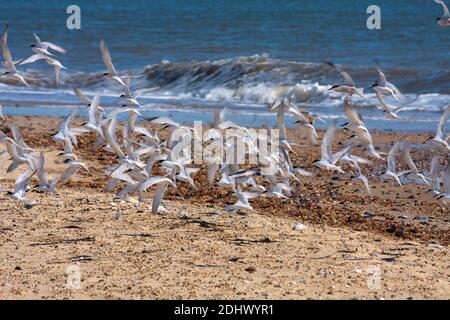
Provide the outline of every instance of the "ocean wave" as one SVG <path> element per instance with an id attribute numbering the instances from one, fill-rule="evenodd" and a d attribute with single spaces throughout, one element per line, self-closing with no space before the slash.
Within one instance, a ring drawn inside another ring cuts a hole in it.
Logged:
<path id="1" fill-rule="evenodd" d="M 336 107 L 342 103 L 343 96 L 328 90 L 329 84 L 341 81 L 339 73 L 325 64 L 279 60 L 264 54 L 211 61 L 193 61 L 175 62 L 165 61 L 145 67 L 139 70 L 128 70 L 121 72 L 121 76 L 132 76 L 132 90 L 140 93 L 139 98 L 144 101 L 153 99 L 182 100 L 187 105 L 192 99 L 195 104 L 214 102 L 246 103 L 264 105 L 272 102 L 281 97 L 288 96 L 298 103 L 308 106 L 325 106 Z M 450 72 L 444 72 L 427 76 L 410 70 L 392 69 L 385 72 L 406 94 L 408 103 L 401 105 L 396 101 L 387 102 L 411 111 L 439 111 L 450 103 L 450 94 L 445 87 L 450 81 Z M 88 92 L 97 92 L 106 96 L 116 96 L 123 89 L 103 77 L 103 71 L 88 73 L 68 71 L 62 73 L 60 87 L 56 90 L 52 67 L 41 70 L 28 69 L 24 73 L 32 86 L 28 88 L 14 86 L 14 82 L 3 77 L 0 78 L 0 91 L 22 90 L 31 91 L 47 91 L 60 94 L 76 87 L 80 88 Z M 375 70 L 366 68 L 349 70 L 359 85 L 369 87 L 377 75 Z M 366 89 L 368 101 L 354 99 L 363 108 L 376 108 L 378 104 L 372 90 Z M 434 94 L 429 92 L 441 92 Z"/>

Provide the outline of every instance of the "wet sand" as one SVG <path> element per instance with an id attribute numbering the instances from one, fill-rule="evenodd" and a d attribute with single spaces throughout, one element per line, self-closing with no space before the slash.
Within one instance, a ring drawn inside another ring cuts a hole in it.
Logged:
<path id="1" fill-rule="evenodd" d="M 251 202 L 256 210 L 242 215 L 223 211 L 223 207 L 236 201 L 231 191 L 206 182 L 204 169 L 195 176 L 196 189 L 179 182 L 177 190 L 170 189 L 164 201 L 169 213 L 154 215 L 144 205 L 137 209 L 132 198 L 130 203 L 113 201 L 114 194 L 102 192 L 106 179 L 101 170 L 114 162 L 114 157 L 103 150 L 94 153 L 88 150 L 95 137 L 81 137 L 77 153 L 91 170 L 77 175 L 70 181 L 58 187 L 60 203 L 46 194 L 30 191 L 29 197 L 38 203 L 29 210 L 7 197 L 4 191 L 0 196 L 0 299 L 74 299 L 127 299 L 339 299 L 450 298 L 450 261 L 448 247 L 450 240 L 450 210 L 432 196 L 425 185 L 406 185 L 403 189 L 369 176 L 373 191 L 373 197 L 366 196 L 360 183 L 341 176 L 316 170 L 311 163 L 319 157 L 319 147 L 296 148 L 298 156 L 293 156 L 294 164 L 315 172 L 317 176 L 301 178 L 291 199 L 258 199 Z M 14 118 L 31 148 L 46 151 L 46 169 L 52 178 L 63 172 L 65 166 L 54 162 L 61 147 L 52 141 L 50 135 L 56 132 L 60 119 L 20 117 Z M 375 144 L 386 152 L 389 144 L 400 139 L 421 143 L 428 139 L 429 134 L 373 133 Z M 22 170 L 6 175 L 8 155 L 0 156 L 1 185 L 5 191 L 12 191 L 15 176 Z M 71 265 L 79 266 L 81 273 L 81 287 L 68 290 L 66 270 Z M 432 153 L 426 148 L 412 153 L 417 166 L 428 170 Z M 291 141 L 302 143 L 296 130 L 289 130 Z M 381 172 L 384 165 L 380 160 L 371 172 Z M 292 230 L 296 223 L 306 224 L 305 230 Z M 350 134 L 340 133 L 337 141 Z M 151 200 L 151 189 L 146 197 Z"/>

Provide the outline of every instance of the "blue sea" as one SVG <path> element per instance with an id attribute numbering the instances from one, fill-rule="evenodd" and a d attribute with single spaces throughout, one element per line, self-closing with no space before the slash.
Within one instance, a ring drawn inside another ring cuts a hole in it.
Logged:
<path id="1" fill-rule="evenodd" d="M 301 1 L 283 0 L 210 1 L 202 0 L 64 1 L 10 1 L 0 0 L 0 24 L 9 25 L 8 44 L 15 61 L 33 54 L 29 47 L 34 41 L 32 33 L 37 33 L 42 40 L 53 42 L 67 49 L 67 53 L 58 57 L 69 70 L 62 72 L 61 85 L 56 89 L 52 67 L 43 62 L 18 67 L 28 78 L 34 79 L 31 87 L 22 87 L 0 76 L 0 100 L 6 114 L 63 115 L 83 104 L 72 93 L 72 87 L 78 87 L 87 94 L 102 93 L 102 104 L 112 107 L 120 106 L 117 96 L 122 89 L 101 76 L 105 71 L 99 50 L 99 40 L 104 39 L 109 47 L 116 69 L 124 76 L 133 74 L 132 89 L 142 92 L 138 99 L 143 105 L 143 115 L 170 115 L 179 121 L 210 120 L 213 108 L 227 107 L 230 119 L 250 126 L 274 122 L 274 116 L 267 112 L 267 104 L 282 96 L 291 95 L 298 104 L 320 114 L 326 119 L 343 118 L 342 97 L 327 90 L 328 85 L 341 80 L 337 72 L 323 63 L 328 60 L 341 65 L 351 73 L 359 87 L 365 87 L 369 101 L 355 99 L 370 128 L 416 131 L 434 130 L 441 111 L 450 103 L 450 28 L 440 28 L 434 21 L 443 14 L 441 6 L 431 0 L 333 0 L 305 0 Z M 370 88 L 377 76 L 375 68 L 377 60 L 387 76 L 408 98 L 404 104 L 388 99 L 388 103 L 405 108 L 402 121 L 385 119 Z M 66 26 L 67 6 L 77 4 L 81 10 L 81 30 L 69 30 Z M 370 30 L 366 27 L 367 7 L 374 4 L 381 8 L 381 30 Z"/>

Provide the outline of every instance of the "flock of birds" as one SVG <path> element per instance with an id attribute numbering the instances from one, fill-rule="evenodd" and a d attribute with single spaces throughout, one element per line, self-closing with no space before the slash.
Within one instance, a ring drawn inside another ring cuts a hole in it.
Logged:
<path id="1" fill-rule="evenodd" d="M 321 142 L 314 126 L 317 121 L 323 121 L 319 116 L 292 103 L 290 97 L 282 97 L 268 107 L 270 111 L 276 112 L 279 137 L 275 152 L 261 158 L 257 137 L 249 130 L 225 119 L 225 109 L 215 111 L 213 120 L 202 145 L 222 143 L 223 132 L 232 128 L 234 137 L 246 145 L 244 153 L 236 152 L 236 144 L 227 140 L 224 144 L 226 160 L 205 148 L 203 157 L 208 182 L 232 189 L 237 199 L 235 203 L 224 208 L 228 211 L 253 210 L 250 200 L 260 197 L 288 198 L 293 195 L 295 181 L 300 181 L 300 176 L 313 176 L 311 172 L 293 165 L 291 155 L 296 153 L 293 147 L 299 145 L 288 140 L 285 124 L 285 115 L 293 116 L 303 139 L 311 146 L 321 146 L 321 158 L 312 163 L 322 170 L 334 172 L 349 178 L 361 181 L 368 195 L 372 195 L 369 178 L 389 180 L 402 187 L 406 183 L 428 184 L 432 193 L 446 204 L 450 204 L 450 135 L 446 134 L 445 126 L 450 113 L 450 104 L 443 112 L 438 125 L 436 134 L 420 147 L 434 148 L 440 151 L 431 159 L 429 171 L 421 171 L 412 159 L 411 152 L 416 146 L 405 141 L 399 141 L 394 144 L 387 155 L 375 148 L 371 134 L 360 114 L 352 103 L 352 96 L 357 95 L 365 99 L 363 89 L 357 87 L 349 73 L 331 62 L 326 62 L 341 74 L 344 79 L 342 83 L 331 85 L 329 89 L 344 94 L 344 110 L 349 122 L 339 126 L 335 120 L 328 128 Z M 20 167 L 27 167 L 16 179 L 14 192 L 7 192 L 10 197 L 30 207 L 37 203 L 26 194 L 32 189 L 49 193 L 57 199 L 57 187 L 70 179 L 82 170 L 90 171 L 76 153 L 79 137 L 86 134 L 94 134 L 97 140 L 91 147 L 94 152 L 100 147 L 115 155 L 115 164 L 102 170 L 108 180 L 104 191 L 109 192 L 117 189 L 116 197 L 125 201 L 136 194 L 139 200 L 136 205 L 148 202 L 145 198 L 146 190 L 155 186 L 151 209 L 153 213 L 164 212 L 165 208 L 161 204 L 168 187 L 176 188 L 178 183 L 185 183 L 194 187 L 195 183 L 191 175 L 201 169 L 190 166 L 190 146 L 185 144 L 187 136 L 189 141 L 198 134 L 193 126 L 182 125 L 166 117 L 145 118 L 145 122 L 157 128 L 151 130 L 137 122 L 140 104 L 137 99 L 138 94 L 130 89 L 132 76 L 124 77 L 117 72 L 105 42 L 101 40 L 100 49 L 107 71 L 102 75 L 122 88 L 124 93 L 119 96 L 124 105 L 108 112 L 100 104 L 100 96 L 87 97 L 78 89 L 74 89 L 75 94 L 88 106 L 88 122 L 76 127 L 74 121 L 81 110 L 77 109 L 64 119 L 52 139 L 61 145 L 62 151 L 58 156 L 67 167 L 59 177 L 49 179 L 45 170 L 45 153 L 34 150 L 28 146 L 16 124 L 4 116 L 0 108 L 0 119 L 9 130 L 10 136 L 0 131 L 0 143 L 5 146 L 11 162 L 7 169 L 8 174 Z M 36 44 L 30 46 L 33 53 L 30 57 L 17 61 L 13 60 L 7 44 L 8 35 L 6 26 L 1 39 L 3 57 L 2 64 L 9 70 L 3 74 L 27 86 L 25 77 L 16 69 L 16 65 L 22 65 L 42 60 L 54 67 L 58 84 L 61 69 L 65 69 L 54 53 L 65 53 L 64 49 L 52 43 L 41 41 L 35 33 Z M 381 68 L 377 66 L 379 76 L 372 87 L 386 115 L 397 120 L 400 110 L 387 105 L 384 96 L 390 96 L 399 101 L 404 101 L 405 97 L 396 86 L 388 81 Z M 333 152 L 333 142 L 339 130 L 353 133 L 340 150 Z M 381 173 L 364 174 L 374 160 L 386 161 L 386 169 Z M 450 18 L 447 7 L 441 0 L 434 0 L 444 6 L 444 16 L 436 21 L 442 26 L 450 26 Z M 249 167 L 239 166 L 244 158 L 260 156 L 259 164 Z M 397 171 L 396 159 L 401 155 L 408 166 L 407 170 Z M 167 136 L 164 140 L 158 135 L 161 129 L 167 129 Z M 31 179 L 37 176 L 37 186 L 31 188 Z M 126 116 L 127 121 L 120 122 L 118 116 Z M 447 165 L 441 165 L 446 159 Z"/>

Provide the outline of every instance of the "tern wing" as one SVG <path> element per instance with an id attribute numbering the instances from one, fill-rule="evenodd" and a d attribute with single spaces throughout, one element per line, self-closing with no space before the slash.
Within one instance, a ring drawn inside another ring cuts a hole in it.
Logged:
<path id="1" fill-rule="evenodd" d="M 15 182 L 15 192 L 25 192 L 26 187 L 31 177 L 36 173 L 36 169 L 30 167 L 24 171 L 21 175 L 19 175 Z"/>
<path id="2" fill-rule="evenodd" d="M 353 79 L 348 72 L 333 63 L 328 61 L 328 62 L 325 63 L 336 69 L 341 74 L 345 81 L 344 82 L 345 85 L 349 85 L 350 86 L 355 87 L 355 83 Z"/>
<path id="3" fill-rule="evenodd" d="M 387 164 L 388 170 L 393 173 L 395 173 L 396 167 L 396 155 L 401 145 L 401 142 L 396 142 L 392 147 L 390 150 L 389 155 L 388 153 Z"/>
<path id="4" fill-rule="evenodd" d="M 6 25 L 4 30 L 3 32 L 1 44 L 2 44 L 2 52 L 4 59 L 6 65 L 9 70 L 13 73 L 17 73 L 17 69 L 15 67 L 11 54 L 7 45 L 7 37 L 8 25 Z"/>
<path id="5" fill-rule="evenodd" d="M 54 66 L 55 76 L 55 82 L 57 87 L 59 86 L 60 80 L 60 76 L 61 66 L 55 64 Z"/>
<path id="6" fill-rule="evenodd" d="M 340 70 L 341 75 L 345 78 L 344 84 L 347 85 L 354 87 L 355 85 L 355 83 L 353 79 L 348 72 L 344 70 Z"/>
<path id="7" fill-rule="evenodd" d="M 303 176 L 308 176 L 306 177 L 312 176 L 315 174 L 313 173 L 301 168 L 294 168 L 293 171 L 295 174 L 299 174 Z"/>
<path id="8" fill-rule="evenodd" d="M 89 123 L 96 125 L 97 123 L 97 110 L 99 102 L 99 96 L 97 93 L 92 100 L 89 107 L 89 112 L 88 119 Z"/>
<path id="9" fill-rule="evenodd" d="M 445 139 L 445 125 L 447 121 L 450 114 L 450 104 L 444 111 L 440 118 L 437 130 L 437 134 L 435 134 L 443 139 Z"/>
<path id="10" fill-rule="evenodd" d="M 149 188 L 150 187 L 155 184 L 163 184 L 161 183 L 167 184 L 171 184 L 172 186 L 176 186 L 175 185 L 173 181 L 166 177 L 160 176 L 154 176 L 142 182 L 139 186 L 137 190 L 140 192 L 142 192 Z"/>
<path id="11" fill-rule="evenodd" d="M 42 42 L 42 48 L 47 49 L 49 48 L 60 53 L 66 53 L 66 50 L 63 48 L 57 45 L 50 42 Z"/>
<path id="12" fill-rule="evenodd" d="M 439 175 L 440 164 L 440 160 L 438 156 L 434 156 L 432 159 L 431 163 L 430 172 L 430 176 L 433 181 L 435 181 Z"/>
<path id="13" fill-rule="evenodd" d="M 235 128 L 237 129 L 242 128 L 233 122 L 228 120 L 221 123 L 217 126 L 218 129 L 223 130 L 230 128 Z"/>
<path id="14" fill-rule="evenodd" d="M 124 173 L 125 171 L 129 169 L 129 165 L 127 164 L 121 164 L 118 168 L 111 173 L 111 178 L 119 180 L 124 181 L 130 184 L 134 184 L 136 183 L 128 174 Z"/>
<path id="15" fill-rule="evenodd" d="M 72 140 L 68 137 L 64 139 L 64 152 L 70 154 L 74 154 L 74 149 L 72 144 Z"/>
<path id="16" fill-rule="evenodd" d="M 153 213 L 157 213 L 164 196 L 166 190 L 168 186 L 168 183 L 166 182 L 161 182 L 163 183 L 159 183 L 156 189 L 153 197 L 152 210 Z"/>
<path id="17" fill-rule="evenodd" d="M 22 156 L 24 154 L 23 152 L 23 148 L 28 148 L 27 144 L 24 141 L 24 139 L 16 124 L 17 123 L 12 122 L 11 124 L 10 122 L 9 128 L 11 132 L 14 142 L 16 142 L 16 144 Z"/>
<path id="18" fill-rule="evenodd" d="M 317 140 L 318 136 L 314 127 L 315 126 L 309 125 L 306 128 L 307 132 L 307 135 L 306 135 L 308 142 L 312 145 L 317 145 L 319 144 Z"/>
<path id="19" fill-rule="evenodd" d="M 125 96 L 130 98 L 131 99 L 135 98 L 137 96 L 132 94 L 130 87 L 131 86 L 131 82 L 134 76 L 133 74 L 129 74 L 129 76 L 128 77 L 123 79 L 124 85 L 125 83 L 124 89 L 125 87 Z"/>
<path id="20" fill-rule="evenodd" d="M 25 59 L 20 61 L 18 64 L 18 65 L 22 65 L 26 64 L 33 63 L 39 60 L 47 59 L 48 57 L 45 56 L 41 54 L 34 54 L 29 57 Z"/>
<path id="21" fill-rule="evenodd" d="M 225 121 L 224 119 L 225 119 L 226 108 L 223 108 L 221 109 L 218 108 L 214 110 L 214 122 L 213 120 L 214 127 L 221 123 Z"/>
<path id="22" fill-rule="evenodd" d="M 325 160 L 329 161 L 331 163 L 333 159 L 332 150 L 332 142 L 335 136 L 337 130 L 336 119 L 328 129 L 327 129 L 321 145 L 322 159 Z"/>
<path id="23" fill-rule="evenodd" d="M 352 147 L 352 145 L 350 145 L 333 154 L 332 155 L 332 160 L 331 162 L 333 165 L 337 163 Z"/>
<path id="24" fill-rule="evenodd" d="M 362 180 L 365 187 L 369 196 L 373 195 L 372 194 L 371 188 L 369 184 L 368 178 L 360 172 L 359 173 L 359 178 Z"/>
<path id="25" fill-rule="evenodd" d="M 217 163 L 213 163 L 207 167 L 207 179 L 210 183 L 211 182 L 214 180 L 216 173 L 219 168 L 220 165 Z"/>
<path id="26" fill-rule="evenodd" d="M 347 96 L 344 100 L 344 111 L 351 123 L 358 125 L 364 126 L 364 123 L 361 116 L 352 106 L 349 102 Z"/>
<path id="27" fill-rule="evenodd" d="M 292 112 L 291 109 L 289 111 L 292 113 L 294 113 L 295 117 L 297 121 L 296 122 L 303 124 L 308 124 L 310 123 L 308 119 L 307 119 L 305 115 L 304 115 L 300 112 Z"/>
<path id="28" fill-rule="evenodd" d="M 40 39 L 36 33 L 33 33 L 33 37 L 34 36 L 36 41 L 36 45 L 40 48 L 44 48 L 43 47 L 42 43 Z"/>
<path id="29" fill-rule="evenodd" d="M 396 100 L 400 101 L 404 101 L 406 99 L 405 97 L 399 89 L 393 84 L 389 82 L 387 82 L 387 86 L 393 90 L 393 96 Z"/>
<path id="30" fill-rule="evenodd" d="M 119 157 L 124 158 L 125 158 L 125 154 L 124 154 L 116 140 L 116 129 L 117 121 L 116 117 L 112 117 L 111 121 L 107 130 L 106 140 L 111 148 Z"/>
<path id="31" fill-rule="evenodd" d="M 123 126 L 123 143 L 125 148 L 125 152 L 128 157 L 134 159 L 138 160 L 138 155 L 133 153 L 135 152 L 134 151 L 131 138 L 130 136 L 130 132 L 128 123 L 126 122 Z"/>
<path id="32" fill-rule="evenodd" d="M 419 172 L 417 167 L 414 162 L 411 155 L 411 146 L 407 143 L 403 143 L 402 148 L 402 150 L 404 154 L 405 159 L 408 165 L 412 172 L 417 173 Z"/>
<path id="33" fill-rule="evenodd" d="M 242 192 L 238 189 L 237 193 L 236 193 L 238 198 L 238 202 L 240 202 L 248 206 L 249 206 L 249 201 L 247 200 L 260 196 L 260 194 L 255 192 Z"/>
<path id="34" fill-rule="evenodd" d="M 387 80 L 385 75 L 379 66 L 377 66 L 377 71 L 379 75 L 380 82 L 379 85 L 381 86 L 385 86 L 387 84 Z"/>
<path id="35" fill-rule="evenodd" d="M 76 110 L 66 117 L 60 125 L 59 129 L 63 134 L 65 136 L 69 133 L 70 129 L 71 122 L 72 122 L 74 118 L 77 111 L 78 110 Z"/>
<path id="36" fill-rule="evenodd" d="M 109 73 L 109 74 L 114 76 L 117 75 L 117 72 L 113 64 L 112 63 L 112 59 L 110 55 L 109 51 L 105 44 L 104 40 L 101 40 L 100 45 L 100 49 L 104 63 L 106 66 Z"/>
<path id="37" fill-rule="evenodd" d="M 390 111 L 391 109 L 386 103 L 381 93 L 377 90 L 375 90 L 376 96 L 378 100 L 384 109 L 385 110 Z"/>
<path id="38" fill-rule="evenodd" d="M 150 123 L 163 125 L 167 125 L 171 126 L 180 127 L 180 124 L 171 119 L 167 117 L 157 117 L 153 118 L 147 119 Z"/>
<path id="39" fill-rule="evenodd" d="M 449 157 L 448 161 L 444 175 L 443 180 L 443 184 L 447 194 L 450 194 L 450 159 Z"/>
<path id="40" fill-rule="evenodd" d="M 442 0 L 433 0 L 437 3 L 441 4 L 443 8 L 444 12 L 444 16 L 449 17 L 450 15 L 449 10 L 448 8 Z"/>
<path id="41" fill-rule="evenodd" d="M 66 170 L 61 176 L 58 180 L 59 181 L 65 181 L 69 179 L 78 172 L 81 168 L 79 165 L 70 165 Z"/>
<path id="42" fill-rule="evenodd" d="M 37 168 L 37 173 L 40 185 L 48 185 L 49 182 L 45 173 L 44 167 L 45 161 L 44 153 L 42 152 L 41 152 L 38 159 Z"/>
<path id="43" fill-rule="evenodd" d="M 87 104 L 91 104 L 92 100 L 90 99 L 80 91 L 81 90 L 77 88 L 73 88 L 74 93 L 85 103 Z"/>

